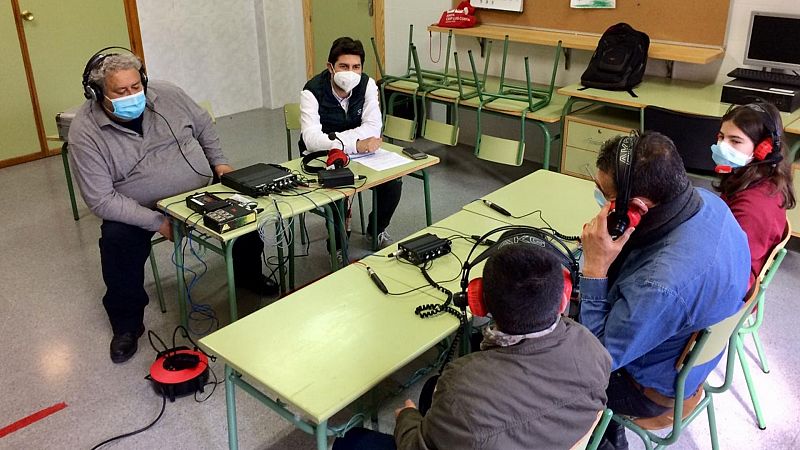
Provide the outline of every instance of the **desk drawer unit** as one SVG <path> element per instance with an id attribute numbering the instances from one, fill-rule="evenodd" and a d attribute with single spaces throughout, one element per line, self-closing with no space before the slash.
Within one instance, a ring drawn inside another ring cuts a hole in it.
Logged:
<path id="1" fill-rule="evenodd" d="M 570 175 L 587 179 L 591 179 L 590 170 L 594 170 L 597 156 L 603 143 L 616 136 L 628 134 L 632 129 L 638 128 L 638 113 L 630 111 L 601 107 L 596 107 L 569 115 L 565 119 L 565 135 L 562 154 L 561 172 Z"/>

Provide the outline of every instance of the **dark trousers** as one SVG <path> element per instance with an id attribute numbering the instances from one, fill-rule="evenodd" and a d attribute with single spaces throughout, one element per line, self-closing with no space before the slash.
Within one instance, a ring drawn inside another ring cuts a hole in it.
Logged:
<path id="1" fill-rule="evenodd" d="M 373 224 L 377 219 L 377 234 L 383 232 L 389 225 L 392 217 L 399 203 L 402 192 L 402 179 L 400 178 L 384 183 L 371 189 L 373 195 L 377 196 L 377 211 L 373 211 L 369 214 L 367 233 L 371 234 L 373 229 Z M 334 227 L 335 231 L 337 248 L 341 248 L 341 235 L 340 226 L 338 220 L 334 220 Z"/>
<path id="2" fill-rule="evenodd" d="M 636 385 L 631 376 L 623 369 L 619 369 L 611 373 L 606 393 L 608 398 L 607 405 L 616 414 L 627 415 L 637 417 L 655 417 L 667 412 L 669 408 L 656 404 L 642 393 L 640 387 Z M 609 424 L 604 436 L 608 443 L 603 442 L 602 449 L 608 449 L 613 448 L 619 450 L 627 449 L 628 445 L 625 435 L 625 431 L 623 426 L 612 420 Z"/>
<path id="3" fill-rule="evenodd" d="M 396 450 L 396 446 L 393 435 L 383 433 L 358 427 L 350 430 L 346 433 L 344 437 L 335 439 L 332 450 Z M 438 378 L 438 375 L 428 379 L 423 386 L 418 403 L 419 410 L 422 415 L 426 414 L 432 403 L 432 398 Z"/>
<path id="4" fill-rule="evenodd" d="M 150 241 L 155 233 L 135 226 L 113 221 L 103 221 L 101 228 L 101 236 L 99 242 L 102 273 L 106 289 L 103 301 L 114 335 L 130 332 L 136 332 L 143 323 L 144 308 L 150 301 L 144 287 L 144 267 L 150 252 Z M 237 278 L 261 276 L 261 254 L 264 245 L 256 233 L 250 233 L 237 239 L 233 247 L 234 269 Z"/>

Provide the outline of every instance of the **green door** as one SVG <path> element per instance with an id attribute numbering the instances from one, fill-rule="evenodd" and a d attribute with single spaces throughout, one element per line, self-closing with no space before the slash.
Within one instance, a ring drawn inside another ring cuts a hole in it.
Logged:
<path id="1" fill-rule="evenodd" d="M 56 135 L 55 115 L 84 101 L 81 79 L 86 62 L 92 54 L 103 47 L 112 46 L 130 47 L 130 43 L 123 0 L 19 0 L 20 8 L 34 13 L 34 20 L 24 22 L 24 29 L 40 106 L 41 115 L 46 135 Z"/>
<path id="2" fill-rule="evenodd" d="M 365 50 L 365 57 L 364 72 L 374 79 L 379 78 L 375 61 L 375 56 L 369 39 L 374 36 L 373 15 L 373 0 L 312 0 L 311 21 L 313 40 L 314 62 L 314 75 L 325 69 L 331 44 L 338 37 L 347 36 L 361 41 Z"/>
<path id="3" fill-rule="evenodd" d="M 0 161 L 38 153 L 41 149 L 38 137 L 34 113 L 14 17 L 11 2 L 0 2 L 0 63 L 0 84 L 2 91 L 2 107 L 0 107 Z"/>

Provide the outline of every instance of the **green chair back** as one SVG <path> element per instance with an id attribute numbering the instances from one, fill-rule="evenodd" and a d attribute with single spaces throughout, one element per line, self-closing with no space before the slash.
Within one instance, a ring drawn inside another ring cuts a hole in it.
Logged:
<path id="1" fill-rule="evenodd" d="M 208 100 L 205 100 L 198 102 L 199 107 L 200 106 L 207 111 L 211 118 L 213 124 L 217 123 L 216 122 L 216 118 L 213 112 L 212 103 Z"/>
<path id="2" fill-rule="evenodd" d="M 384 123 L 383 136 L 393 139 L 410 142 L 414 141 L 416 129 L 416 125 L 415 121 L 391 115 L 386 115 Z"/>
<path id="3" fill-rule="evenodd" d="M 741 309 L 731 316 L 703 330 L 698 331 L 687 344 L 686 349 L 676 365 L 678 372 L 675 383 L 676 400 L 685 397 L 686 379 L 692 369 L 711 361 L 728 347 L 728 368 L 732 368 L 731 363 L 735 341 L 738 337 L 739 330 L 747 318 L 759 294 L 759 286 L 755 286 Z M 708 416 L 712 450 L 718 450 L 718 443 L 712 394 L 718 392 L 720 388 L 712 388 L 705 382 L 703 386 L 704 395 L 692 411 L 684 413 L 684 401 L 676 401 L 673 410 L 673 419 L 672 428 L 666 435 L 662 436 L 640 426 L 632 419 L 624 416 L 614 415 L 612 419 L 630 429 L 640 437 L 648 450 L 664 448 L 676 442 L 685 428 L 705 410 Z M 726 370 L 724 390 L 730 383 L 732 370 Z"/>

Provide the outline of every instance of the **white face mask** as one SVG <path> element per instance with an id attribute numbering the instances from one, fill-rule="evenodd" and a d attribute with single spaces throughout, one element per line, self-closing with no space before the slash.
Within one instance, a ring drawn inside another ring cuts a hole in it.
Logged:
<path id="1" fill-rule="evenodd" d="M 339 72 L 335 72 L 333 76 L 333 80 L 336 85 L 343 90 L 348 93 L 349 93 L 359 84 L 361 79 L 361 75 L 351 71 L 343 71 Z"/>
<path id="2" fill-rule="evenodd" d="M 752 161 L 754 155 L 746 155 L 736 150 L 727 141 L 721 140 L 716 144 L 711 146 L 712 154 L 712 158 L 717 165 L 729 166 L 733 168 L 743 167 Z"/>

